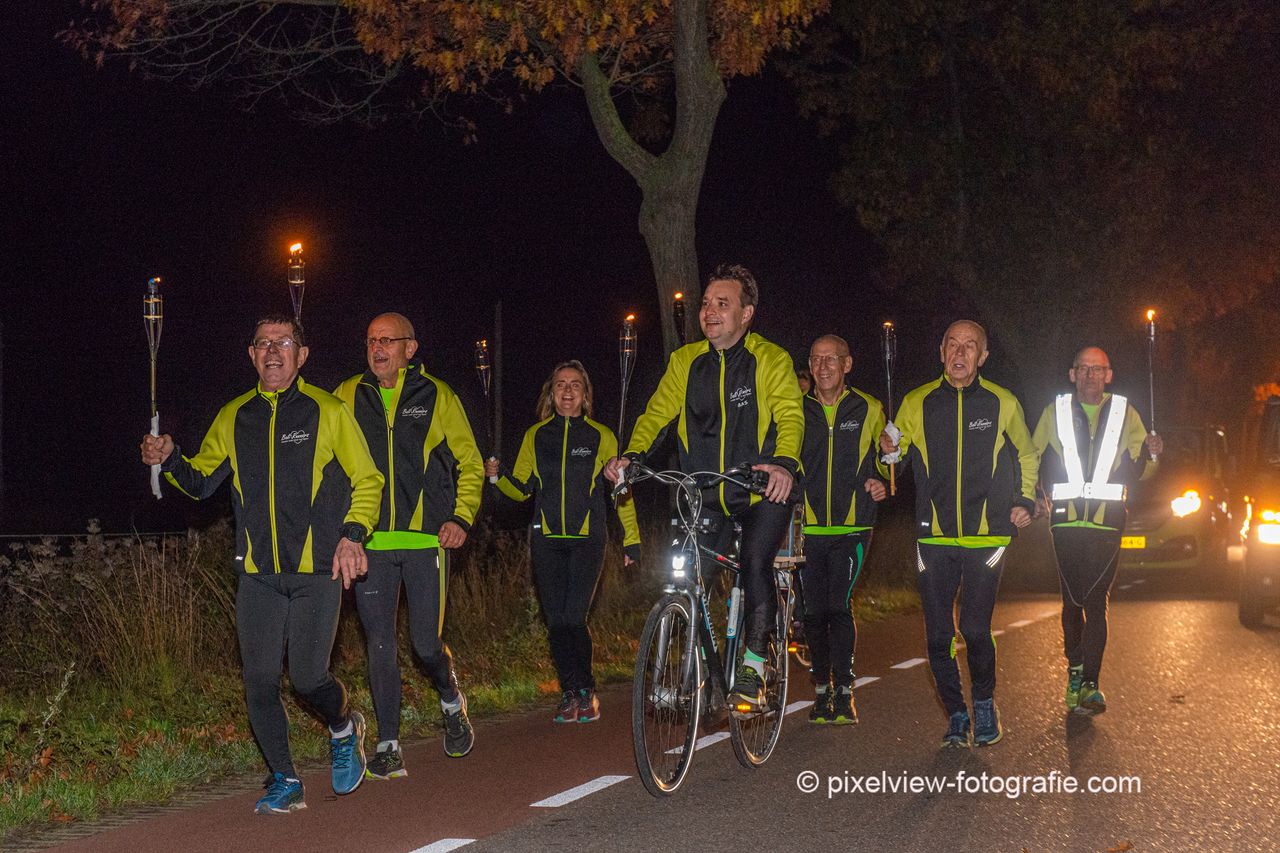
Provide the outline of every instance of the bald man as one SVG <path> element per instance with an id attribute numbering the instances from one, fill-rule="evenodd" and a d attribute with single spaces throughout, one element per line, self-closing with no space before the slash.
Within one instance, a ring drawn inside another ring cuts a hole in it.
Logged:
<path id="1" fill-rule="evenodd" d="M 996 650 L 990 627 L 1006 549 L 1014 533 L 1032 522 L 1038 459 L 1019 401 L 1006 389 L 979 375 L 989 355 L 986 331 L 975 321 L 961 320 L 950 324 L 939 346 L 944 376 L 908 392 L 898 409 L 896 426 L 890 423 L 879 439 L 887 461 L 903 461 L 914 473 L 916 494 L 917 580 L 924 612 L 928 655 L 940 699 L 950 719 L 942 747 L 986 746 L 999 742 L 1004 733 L 994 701 Z M 954 612 L 959 593 L 959 632 L 964 638 L 971 679 L 972 722 L 965 703 L 955 653 L 956 622 Z"/>
<path id="2" fill-rule="evenodd" d="M 886 420 L 881 402 L 845 383 L 853 362 L 846 340 L 829 333 L 813 342 L 808 360 L 814 385 L 804 398 L 805 431 L 802 449 L 804 512 L 804 564 L 800 572 L 805 634 L 811 651 L 815 698 L 809 717 L 811 723 L 856 724 L 857 716 L 852 689 L 857 632 L 851 609 L 852 592 L 865 564 L 878 504 L 887 495 L 876 446 Z"/>
<path id="3" fill-rule="evenodd" d="M 439 694 L 445 730 L 444 750 L 450 757 L 466 756 L 475 741 L 463 693 L 458 689 L 450 652 L 441 639 L 448 581 L 448 550 L 463 546 L 480 505 L 484 465 L 463 407 L 450 386 L 426 372 L 417 354 L 419 347 L 412 324 L 401 314 L 387 313 L 375 317 L 368 327 L 366 345 L 368 372 L 348 378 L 335 392 L 352 410 L 386 483 L 377 527 L 365 547 L 369 557 L 369 574 L 355 589 L 357 608 L 366 634 L 370 687 L 378 723 L 379 745 L 366 773 L 373 778 L 388 779 L 407 775 L 399 747 L 401 692 L 396 625 L 400 588 L 404 586 L 413 649 Z"/>
<path id="4" fill-rule="evenodd" d="M 1063 600 L 1062 618 L 1064 650 L 1068 665 L 1065 702 L 1069 711 L 1092 715 L 1106 710 L 1106 701 L 1097 683 L 1108 634 L 1107 615 L 1109 595 L 1116 574 L 1120 542 L 1126 520 L 1126 487 L 1155 473 L 1155 458 L 1164 450 L 1161 437 L 1147 432 L 1139 414 L 1125 398 L 1105 391 L 1114 376 L 1107 353 L 1094 345 L 1078 351 L 1067 374 L 1075 393 L 1061 394 L 1045 408 L 1032 438 L 1041 454 L 1040 474 L 1041 490 L 1049 501 L 1051 526 Z"/>

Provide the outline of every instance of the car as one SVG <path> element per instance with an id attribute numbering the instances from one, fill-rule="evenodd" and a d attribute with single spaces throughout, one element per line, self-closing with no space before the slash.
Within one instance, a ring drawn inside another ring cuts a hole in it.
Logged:
<path id="1" fill-rule="evenodd" d="M 1252 628 L 1261 624 L 1267 611 L 1280 605 L 1280 396 L 1272 396 L 1265 401 L 1256 429 L 1249 431 L 1242 473 L 1244 488 L 1244 519 L 1240 532 L 1244 551 L 1239 592 L 1239 620 L 1244 626 Z"/>
<path id="2" fill-rule="evenodd" d="M 1131 487 L 1127 498 L 1128 518 L 1121 542 L 1119 569 L 1184 569 L 1215 570 L 1225 567 L 1228 547 L 1236 541 L 1228 489 L 1230 461 L 1225 431 L 1219 425 L 1161 430 L 1165 448 L 1152 475 Z"/>

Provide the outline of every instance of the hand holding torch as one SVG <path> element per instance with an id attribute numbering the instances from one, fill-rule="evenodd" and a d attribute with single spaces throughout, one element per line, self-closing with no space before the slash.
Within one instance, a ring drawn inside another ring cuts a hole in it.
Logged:
<path id="1" fill-rule="evenodd" d="M 148 339 L 150 355 L 150 410 L 151 420 L 150 435 L 159 436 L 159 418 L 157 404 L 157 358 L 163 323 L 163 298 L 160 292 L 161 278 L 156 275 L 147 281 L 143 302 L 143 317 Z M 152 492 L 157 499 L 161 499 L 160 480 L 160 465 L 151 465 L 150 475 Z"/>
<path id="2" fill-rule="evenodd" d="M 293 308 L 295 321 L 300 325 L 304 292 L 305 292 L 305 264 L 303 258 L 303 245 L 299 242 L 291 245 L 289 249 L 290 254 L 288 264 L 287 281 Z"/>
<path id="3" fill-rule="evenodd" d="M 882 342 L 882 353 L 886 377 L 886 416 L 890 423 L 893 419 L 893 378 L 896 359 L 896 332 L 893 322 L 886 321 L 883 325 Z M 889 464 L 890 476 L 890 494 L 896 496 L 896 463 L 892 462 Z"/>
<path id="4" fill-rule="evenodd" d="M 482 388 L 485 404 L 485 416 L 486 438 L 489 454 L 487 458 L 491 461 L 495 458 L 492 451 L 493 445 L 493 437 L 492 414 L 490 400 L 491 377 L 492 375 L 489 348 L 487 339 L 480 339 L 475 342 L 474 353 L 474 363 Z M 495 475 L 488 478 L 490 483 L 496 484 L 499 478 Z"/>

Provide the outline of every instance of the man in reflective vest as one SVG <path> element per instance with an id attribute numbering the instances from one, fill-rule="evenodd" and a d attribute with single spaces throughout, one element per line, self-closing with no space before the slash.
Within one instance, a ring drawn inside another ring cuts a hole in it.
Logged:
<path id="1" fill-rule="evenodd" d="M 1125 499 L 1128 486 L 1152 474 L 1163 445 L 1161 437 L 1148 433 L 1138 413 L 1123 396 L 1105 392 L 1113 376 L 1107 353 L 1095 346 L 1079 350 L 1067 375 L 1076 392 L 1061 394 L 1044 410 L 1032 438 L 1041 453 L 1040 485 L 1049 514 L 1063 600 L 1062 621 L 1069 680 L 1064 699 L 1069 710 L 1090 714 L 1106 711 L 1105 699 L 1097 684 L 1107 636 L 1107 612 L 1109 595 L 1116 573 L 1120 541 L 1126 518 Z"/>

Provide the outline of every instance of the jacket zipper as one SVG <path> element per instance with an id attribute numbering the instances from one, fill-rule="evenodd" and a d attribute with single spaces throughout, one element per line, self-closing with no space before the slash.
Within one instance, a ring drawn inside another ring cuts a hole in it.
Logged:
<path id="1" fill-rule="evenodd" d="M 719 399 L 721 420 L 719 442 L 719 471 L 723 472 L 726 468 L 725 461 L 725 441 L 727 429 L 727 413 L 724 395 L 726 358 L 724 351 L 718 353 L 720 361 Z M 729 514 L 725 498 L 725 487 L 723 481 L 718 488 L 721 505 L 725 515 Z"/>
<path id="2" fill-rule="evenodd" d="M 279 397 L 278 392 L 275 398 L 267 398 L 272 410 L 269 425 L 269 517 L 271 529 L 274 571 L 277 575 L 281 573 L 276 516 L 275 483 L 275 466 L 276 420 Z"/>
<path id="3" fill-rule="evenodd" d="M 566 518 L 566 489 L 565 485 L 568 437 L 569 427 L 569 419 L 566 415 L 564 419 L 564 427 L 562 448 L 561 469 L 561 536 L 567 535 Z"/>
<path id="4" fill-rule="evenodd" d="M 964 534 L 963 529 L 961 504 L 962 494 L 962 478 L 963 440 L 964 436 L 963 423 L 963 388 L 957 388 L 957 446 L 956 469 L 956 536 L 961 538 Z"/>

